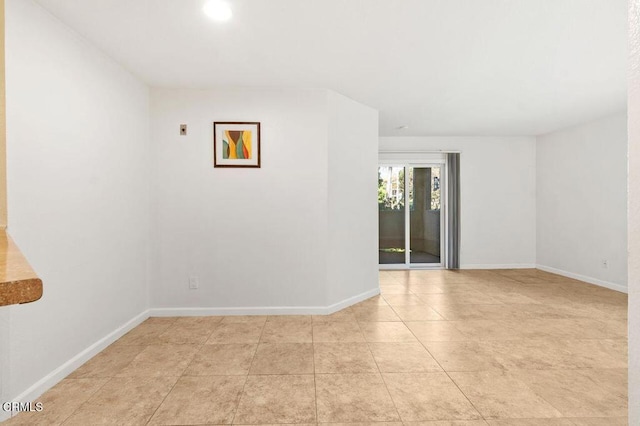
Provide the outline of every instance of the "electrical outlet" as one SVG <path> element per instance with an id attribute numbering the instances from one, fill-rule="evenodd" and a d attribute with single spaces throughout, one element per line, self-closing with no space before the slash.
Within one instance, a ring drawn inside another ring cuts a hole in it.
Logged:
<path id="1" fill-rule="evenodd" d="M 602 264 L 602 268 L 604 269 L 608 269 L 609 265 L 609 263 L 607 259 L 603 259 L 601 263 Z"/>
<path id="2" fill-rule="evenodd" d="M 181 124 L 180 127 L 180 135 L 187 135 L 187 125 L 185 124 Z"/>
<path id="3" fill-rule="evenodd" d="M 199 282 L 198 277 L 192 276 L 190 277 L 189 278 L 189 288 L 193 290 L 198 289 L 199 287 Z"/>

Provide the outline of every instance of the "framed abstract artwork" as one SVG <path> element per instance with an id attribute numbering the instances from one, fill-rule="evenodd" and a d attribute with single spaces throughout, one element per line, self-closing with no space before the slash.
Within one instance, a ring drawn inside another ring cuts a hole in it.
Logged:
<path id="1" fill-rule="evenodd" d="M 247 167 L 260 168 L 260 122 L 214 122 L 214 167 Z"/>

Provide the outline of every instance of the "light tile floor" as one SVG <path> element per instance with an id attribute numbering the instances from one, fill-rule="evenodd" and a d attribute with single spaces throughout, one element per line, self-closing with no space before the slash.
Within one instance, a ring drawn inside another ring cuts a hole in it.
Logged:
<path id="1" fill-rule="evenodd" d="M 19 414 L 6 424 L 79 425 L 118 424 L 145 425 L 370 423 L 473 426 L 488 425 L 604 425 L 627 425 L 627 295 L 536 270 L 498 270 L 494 271 L 381 271 L 380 275 L 381 295 L 329 316 L 291 316 L 151 318 L 114 343 L 43 395 L 44 412 Z"/>

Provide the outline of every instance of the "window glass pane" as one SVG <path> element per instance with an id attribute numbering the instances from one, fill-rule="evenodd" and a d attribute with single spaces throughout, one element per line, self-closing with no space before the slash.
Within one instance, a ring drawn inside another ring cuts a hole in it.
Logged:
<path id="1" fill-rule="evenodd" d="M 440 250 L 440 229 L 441 225 L 440 214 L 440 179 L 441 167 L 416 167 L 409 170 L 410 211 L 410 263 L 441 263 Z"/>
<path id="2" fill-rule="evenodd" d="M 379 228 L 379 264 L 405 264 L 405 212 L 404 187 L 405 171 L 404 167 L 388 166 L 379 167 L 378 180 Z"/>

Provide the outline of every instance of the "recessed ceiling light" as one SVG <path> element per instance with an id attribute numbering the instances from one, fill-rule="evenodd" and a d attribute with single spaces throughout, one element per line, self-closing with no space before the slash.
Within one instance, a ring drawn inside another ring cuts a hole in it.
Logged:
<path id="1" fill-rule="evenodd" d="M 230 5 L 226 2 L 222 0 L 211 0 L 204 4 L 203 10 L 206 15 L 210 18 L 217 21 L 228 21 L 232 16 L 232 11 Z"/>

